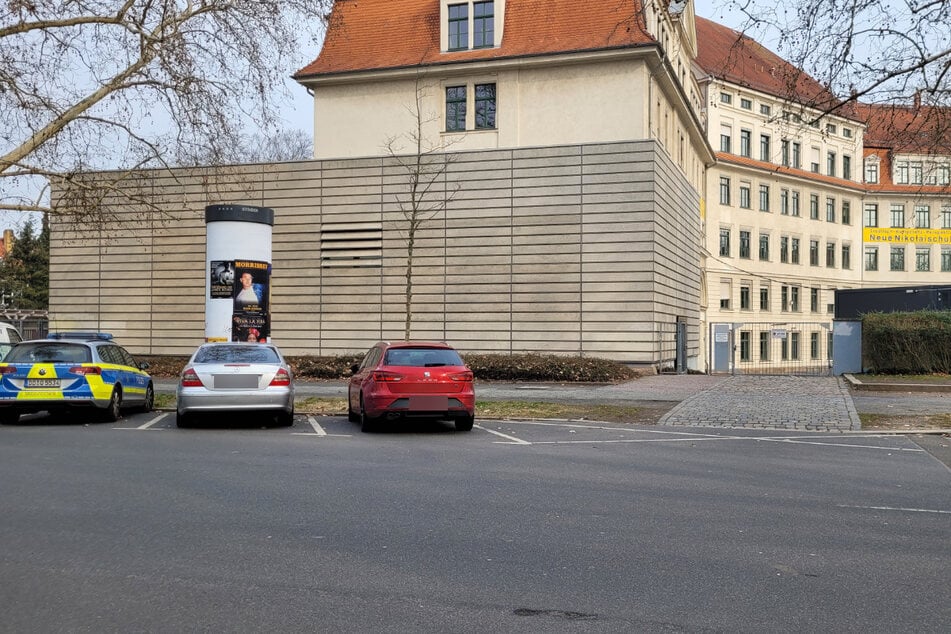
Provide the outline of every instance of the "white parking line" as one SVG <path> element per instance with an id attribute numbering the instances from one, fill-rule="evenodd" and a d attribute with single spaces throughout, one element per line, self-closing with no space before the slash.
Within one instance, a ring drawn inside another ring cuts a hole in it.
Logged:
<path id="1" fill-rule="evenodd" d="M 905 512 L 930 513 L 941 514 L 951 514 L 951 511 L 947 510 L 927 509 L 908 508 L 896 507 L 874 506 L 863 506 L 841 505 L 836 506 L 840 508 L 847 508 L 871 510 L 896 511 Z"/>
<path id="2" fill-rule="evenodd" d="M 327 434 L 325 430 L 321 427 L 314 417 L 308 415 L 307 419 L 309 423 L 315 432 L 319 436 L 326 436 Z"/>
<path id="3" fill-rule="evenodd" d="M 168 414 L 168 412 L 164 412 L 159 414 L 154 418 L 148 422 L 144 424 L 134 428 L 115 427 L 112 429 L 125 429 L 144 430 L 148 430 L 154 425 L 164 419 Z"/>
<path id="4" fill-rule="evenodd" d="M 486 428 L 479 425 L 475 425 L 475 427 L 482 430 L 494 435 L 504 438 L 509 441 L 513 444 L 522 445 L 531 445 L 532 443 L 489 429 Z"/>

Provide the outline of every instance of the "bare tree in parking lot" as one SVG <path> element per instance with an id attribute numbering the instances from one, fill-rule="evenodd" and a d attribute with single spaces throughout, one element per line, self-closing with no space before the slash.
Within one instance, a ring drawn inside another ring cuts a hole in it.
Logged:
<path id="1" fill-rule="evenodd" d="M 253 127 L 266 139 L 280 135 L 274 114 L 283 94 L 283 82 L 301 48 L 315 45 L 307 32 L 317 38 L 334 0 L 10 0 L 0 4 L 0 212 L 34 211 L 95 217 L 104 198 L 127 198 L 131 206 L 150 204 L 136 183 L 137 170 L 188 163 L 188 157 L 200 156 L 212 162 L 225 163 L 241 142 L 241 128 Z M 28 188 L 39 180 L 71 195 L 48 202 L 42 187 Z M 108 170 L 95 179 L 83 178 L 83 172 Z"/>
<path id="2" fill-rule="evenodd" d="M 395 195 L 403 220 L 398 228 L 406 246 L 404 339 L 411 339 L 413 316 L 414 271 L 416 242 L 420 230 L 424 225 L 446 209 L 458 190 L 458 185 L 450 185 L 446 179 L 448 169 L 452 162 L 452 156 L 446 152 L 448 146 L 427 140 L 426 130 L 431 124 L 440 120 L 438 114 L 422 111 L 429 91 L 417 76 L 415 87 L 414 101 L 407 109 L 412 118 L 413 126 L 409 131 L 387 140 L 384 146 L 385 153 L 394 160 L 405 180 Z M 409 146 L 407 155 L 404 143 Z"/>

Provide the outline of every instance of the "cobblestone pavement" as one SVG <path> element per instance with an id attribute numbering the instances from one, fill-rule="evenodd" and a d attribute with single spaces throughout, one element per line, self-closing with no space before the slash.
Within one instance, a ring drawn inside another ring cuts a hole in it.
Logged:
<path id="1" fill-rule="evenodd" d="M 845 381 L 836 377 L 756 376 L 732 376 L 723 379 L 713 387 L 687 398 L 673 408 L 658 421 L 661 425 L 674 425 L 782 429 L 812 431 L 847 431 L 860 429 L 860 421 Z"/>

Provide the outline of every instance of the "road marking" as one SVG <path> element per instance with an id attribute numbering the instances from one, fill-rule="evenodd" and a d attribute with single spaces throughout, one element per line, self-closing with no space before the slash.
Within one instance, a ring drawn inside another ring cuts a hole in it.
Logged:
<path id="1" fill-rule="evenodd" d="M 475 425 L 476 428 L 480 429 L 489 433 L 506 439 L 513 444 L 522 445 L 531 445 L 532 443 L 489 429 L 486 428 L 479 425 Z"/>
<path id="2" fill-rule="evenodd" d="M 951 514 L 950 510 L 922 509 L 897 507 L 873 506 L 863 506 L 841 505 L 836 506 L 840 508 L 847 508 L 873 510 L 895 511 L 942 514 Z"/>
<path id="3" fill-rule="evenodd" d="M 326 432 L 320 425 L 313 416 L 308 416 L 307 419 L 309 423 L 315 432 L 319 436 L 326 436 L 327 434 Z"/>
<path id="4" fill-rule="evenodd" d="M 144 424 L 134 428 L 116 427 L 112 429 L 126 429 L 143 430 L 147 430 L 157 423 L 165 418 L 169 414 L 166 412 L 161 413 L 150 421 Z"/>

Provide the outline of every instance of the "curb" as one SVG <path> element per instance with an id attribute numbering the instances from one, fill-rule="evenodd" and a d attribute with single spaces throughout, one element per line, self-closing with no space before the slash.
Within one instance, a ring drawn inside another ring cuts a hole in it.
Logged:
<path id="1" fill-rule="evenodd" d="M 856 378 L 851 374 L 846 373 L 842 375 L 853 390 L 860 391 L 903 392 L 920 392 L 943 393 L 951 393 L 951 384 L 904 383 L 865 383 Z"/>

